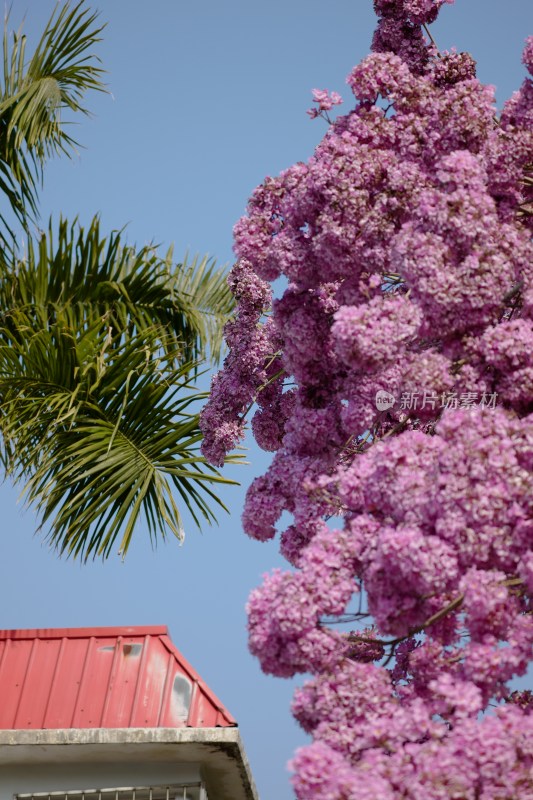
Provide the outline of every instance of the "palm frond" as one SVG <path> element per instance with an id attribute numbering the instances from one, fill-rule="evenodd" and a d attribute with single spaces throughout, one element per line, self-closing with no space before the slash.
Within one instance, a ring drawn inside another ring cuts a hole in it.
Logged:
<path id="1" fill-rule="evenodd" d="M 233 299 L 226 284 L 225 272 L 206 259 L 195 259 L 189 264 L 172 264 L 168 252 L 165 258 L 159 256 L 156 248 L 144 247 L 138 250 L 124 242 L 123 232 L 113 232 L 107 237 L 101 236 L 99 220 L 96 216 L 86 231 L 74 221 L 70 224 L 61 219 L 56 233 L 51 222 L 47 235 L 43 234 L 37 244 L 28 238 L 25 259 L 16 261 L 14 266 L 0 264 L 0 323 L 8 326 L 12 310 L 25 313 L 35 320 L 36 329 L 60 322 L 75 331 L 84 326 L 100 322 L 113 332 L 113 347 L 147 328 L 158 327 L 161 332 L 160 345 L 183 361 L 197 361 L 209 354 L 219 355 L 224 325 L 233 310 Z"/>
<path id="2" fill-rule="evenodd" d="M 61 120 L 61 112 L 66 108 L 74 112 L 89 113 L 81 101 L 88 90 L 103 91 L 102 69 L 96 65 L 98 60 L 91 51 L 100 38 L 103 27 L 96 24 L 98 14 L 90 13 L 83 0 L 72 7 L 68 2 L 56 8 L 31 58 L 26 59 L 26 38 L 21 31 L 14 33 L 10 42 L 7 18 L 4 26 L 3 49 L 3 76 L 0 88 L 0 189 L 8 199 L 12 210 L 19 221 L 26 225 L 28 216 L 37 213 L 37 189 L 42 177 L 42 168 L 46 160 L 55 153 L 71 154 L 77 143 L 66 132 Z"/>
<path id="3" fill-rule="evenodd" d="M 227 273 L 223 270 L 216 270 L 214 261 L 205 256 L 200 262 L 196 255 L 189 264 L 186 258 L 168 278 L 173 297 L 190 321 L 191 325 L 197 332 L 199 339 L 207 343 L 212 360 L 217 364 L 220 359 L 223 341 L 223 329 L 225 324 L 232 315 L 234 307 L 234 299 L 227 284 Z M 168 251 L 167 260 L 172 257 L 172 251 Z"/>
<path id="4" fill-rule="evenodd" d="M 118 346 L 110 346 L 106 332 L 96 325 L 74 336 L 57 324 L 35 333 L 24 332 L 24 315 L 19 316 L 15 334 L 4 329 L 4 341 L 0 348 L 0 426 L 4 442 L 2 455 L 6 468 L 15 479 L 24 482 L 27 501 L 35 505 L 48 529 L 51 543 L 62 553 L 76 557 L 108 556 L 118 540 L 121 555 L 127 552 L 136 523 L 144 516 L 152 541 L 165 536 L 168 529 L 181 540 L 183 536 L 183 519 L 173 489 L 197 525 L 215 520 L 212 504 L 225 508 L 211 487 L 221 483 L 231 483 L 206 463 L 199 451 L 200 436 L 197 408 L 206 395 L 191 384 L 192 363 L 181 364 L 177 369 L 174 355 L 160 352 L 158 360 L 147 360 L 144 353 L 158 347 L 161 331 L 148 328 Z M 102 361 L 98 381 L 93 380 L 98 356 Z"/>
<path id="5" fill-rule="evenodd" d="M 30 219 L 37 214 L 37 194 L 46 160 L 56 153 L 71 155 L 76 142 L 67 134 L 61 116 L 64 111 L 88 113 L 82 102 L 87 90 L 103 91 L 102 72 L 92 50 L 102 30 L 83 2 L 58 4 L 31 58 L 26 58 L 26 40 L 21 31 L 9 36 L 6 22 L 3 44 L 3 75 L 0 79 L 0 192 L 8 202 L 0 215 L 0 457 L 7 473 L 24 486 L 25 499 L 36 506 L 54 548 L 74 557 L 108 556 L 117 543 L 124 556 L 140 518 L 144 516 L 152 542 L 169 532 L 183 538 L 183 509 L 198 524 L 215 520 L 214 507 L 224 507 L 215 490 L 219 483 L 231 483 L 205 462 L 199 451 L 198 408 L 205 395 L 191 384 L 205 359 L 220 357 L 223 326 L 234 308 L 223 270 L 206 258 L 174 265 L 171 251 L 162 259 L 156 247 L 134 248 L 125 242 L 122 230 L 102 237 L 97 216 L 87 228 L 61 220 L 57 231 L 52 226 L 35 242 L 29 235 L 24 257 L 16 250 L 9 211 L 28 232 Z"/>

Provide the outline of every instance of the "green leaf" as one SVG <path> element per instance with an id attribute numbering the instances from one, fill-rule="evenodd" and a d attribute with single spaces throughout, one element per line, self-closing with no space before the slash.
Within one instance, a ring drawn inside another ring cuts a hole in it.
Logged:
<path id="1" fill-rule="evenodd" d="M 56 153 L 71 155 L 75 144 L 60 121 L 64 110 L 86 114 L 84 99 L 87 90 L 103 91 L 102 72 L 92 51 L 103 29 L 83 2 L 58 5 L 31 57 L 27 57 L 26 40 L 21 31 L 9 36 L 6 22 L 3 44 L 3 75 L 0 79 L 0 187 L 9 208 L 0 217 L 0 458 L 8 475 L 22 484 L 27 501 L 36 506 L 53 546 L 70 557 L 107 557 L 116 546 L 124 556 L 141 519 L 145 520 L 153 543 L 168 533 L 183 538 L 183 509 L 197 523 L 215 521 L 215 509 L 225 507 L 212 488 L 230 482 L 205 462 L 199 451 L 198 409 L 205 395 L 191 384 L 207 363 L 220 359 L 223 328 L 233 309 L 233 299 L 226 284 L 225 272 L 206 257 L 175 265 L 171 250 L 162 258 L 154 246 L 137 249 L 125 242 L 123 230 L 102 237 L 97 216 L 87 229 L 63 219 L 36 240 L 28 236 L 24 259 L 17 253 L 9 211 L 27 232 L 37 212 L 38 190 L 46 160 Z"/>
<path id="2" fill-rule="evenodd" d="M 207 393 L 195 389 L 192 380 L 199 370 L 199 360 L 210 347 L 226 317 L 227 299 L 224 293 L 220 309 L 216 302 L 223 272 L 204 267 L 199 280 L 189 267 L 173 266 L 152 248 L 138 251 L 123 242 L 121 232 L 102 238 L 97 217 L 86 232 L 79 226 L 61 221 L 57 236 L 52 229 L 36 243 L 28 241 L 26 259 L 2 267 L 0 285 L 0 430 L 3 436 L 2 460 L 10 476 L 23 483 L 26 500 L 37 507 L 52 544 L 62 553 L 75 557 L 107 557 L 116 546 L 124 556 L 140 519 L 144 519 L 153 543 L 170 532 L 181 539 L 184 526 L 182 508 L 197 524 L 216 521 L 214 507 L 226 508 L 211 487 L 230 482 L 204 461 L 199 451 L 202 436 L 198 424 L 198 410 Z M 191 298 L 215 309 L 211 321 L 203 326 Z"/>
<path id="3" fill-rule="evenodd" d="M 0 189 L 6 197 L 16 218 L 27 228 L 29 219 L 37 213 L 37 191 L 42 179 L 42 168 L 49 157 L 59 152 L 70 156 L 77 144 L 66 132 L 60 119 L 65 109 L 88 114 L 83 102 L 84 94 L 89 90 L 106 91 L 101 79 L 103 73 L 92 51 L 104 26 L 97 26 L 97 14 L 91 13 L 83 1 L 72 6 L 68 3 L 56 8 L 31 58 L 26 59 L 26 38 L 19 30 L 10 37 L 6 18 L 3 41 L 3 74 L 0 86 Z M 0 236 L 5 242 L 11 234 L 4 219 L 4 231 Z"/>

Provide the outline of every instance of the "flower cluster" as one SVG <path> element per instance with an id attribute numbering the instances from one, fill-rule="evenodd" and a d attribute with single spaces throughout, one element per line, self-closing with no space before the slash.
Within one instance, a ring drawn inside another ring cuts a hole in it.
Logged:
<path id="1" fill-rule="evenodd" d="M 509 680 L 525 673 L 533 655 L 533 289 L 532 205 L 533 83 L 528 77 L 496 118 L 493 89 L 477 81 L 473 57 L 452 51 L 440 55 L 425 39 L 423 26 L 435 19 L 444 0 L 374 0 L 379 20 L 370 54 L 347 77 L 356 102 L 352 112 L 337 118 L 307 164 L 298 163 L 256 189 L 234 233 L 238 265 L 231 276 L 239 312 L 226 331 L 230 353 L 202 417 L 205 456 L 218 465 L 243 431 L 246 409 L 258 403 L 251 427 L 260 446 L 275 453 L 270 469 L 249 488 L 243 516 L 244 532 L 259 540 L 273 538 L 282 513 L 293 515 L 290 526 L 281 533 L 281 551 L 292 568 L 267 575 L 248 603 L 250 646 L 265 671 L 282 676 L 311 672 L 312 678 L 296 694 L 292 711 L 314 742 L 297 753 L 293 762 L 295 792 L 301 800 L 472 798 L 530 798 L 533 731 L 530 696 L 509 692 Z M 411 396 L 422 387 L 429 397 L 498 397 L 497 403 L 394 403 L 394 398 Z M 315 90 L 316 116 L 339 102 L 337 95 Z M 357 629 L 343 634 L 330 620 L 350 615 L 359 623 Z M 283 295 L 271 302 L 269 282 L 285 277 Z M 533 74 L 533 40 L 528 39 L 522 61 Z"/>
<path id="2" fill-rule="evenodd" d="M 330 92 L 326 89 L 322 90 L 318 89 L 313 89 L 313 101 L 318 105 L 307 111 L 308 115 L 313 119 L 332 109 L 333 106 L 342 104 L 342 97 L 335 91 Z"/>

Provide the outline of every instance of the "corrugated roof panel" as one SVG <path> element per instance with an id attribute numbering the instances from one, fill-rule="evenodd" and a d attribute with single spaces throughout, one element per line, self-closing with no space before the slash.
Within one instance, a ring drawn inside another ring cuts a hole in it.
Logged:
<path id="1" fill-rule="evenodd" d="M 78 698 L 80 685 L 79 677 L 82 673 L 87 653 L 88 644 L 86 640 L 71 639 L 66 636 L 52 640 L 59 643 L 59 649 L 55 672 L 50 683 L 48 703 L 42 722 L 42 728 L 68 728 L 72 727 L 74 712 Z"/>
<path id="2" fill-rule="evenodd" d="M 150 662 L 152 657 L 151 636 L 145 636 L 143 640 L 138 672 L 128 725 L 132 727 L 145 727 L 149 721 L 157 717 L 159 723 L 160 708 L 163 696 L 163 690 L 158 691 L 157 695 L 152 689 L 153 668 Z M 166 666 L 165 674 L 162 678 L 163 686 L 166 675 Z M 169 658 L 167 655 L 167 663 Z"/>
<path id="3" fill-rule="evenodd" d="M 190 720 L 195 720 L 194 726 L 209 727 L 225 726 L 228 713 L 224 707 L 178 650 L 169 637 L 165 635 L 162 639 L 168 649 L 174 656 L 175 660 L 180 666 L 181 673 L 189 677 L 193 683 L 188 718 L 188 725 L 192 724 Z M 173 707 L 171 701 L 162 705 L 165 722 L 160 722 L 162 726 L 174 727 L 171 715 Z"/>
<path id="4" fill-rule="evenodd" d="M 49 700 L 50 688 L 55 672 L 60 646 L 60 640 L 43 640 L 36 638 L 32 641 L 24 682 L 22 686 L 18 707 L 14 721 L 13 728 L 19 729 L 41 727 Z M 22 642 L 14 642 L 15 647 L 21 648 Z"/>
<path id="5" fill-rule="evenodd" d="M 53 629 L 24 631 L 0 631 L 0 729 L 49 728 L 202 727 L 236 725 L 234 719 L 174 646 L 165 627 L 134 628 Z"/>
<path id="6" fill-rule="evenodd" d="M 31 645 L 15 641 L 5 641 L 4 657 L 0 677 L 0 696 L 1 700 L 0 707 L 0 722 L 3 727 L 10 729 L 15 727 L 15 720 L 23 689 L 29 660 L 31 653 Z"/>
<path id="7" fill-rule="evenodd" d="M 107 696 L 109 680 L 113 662 L 115 638 L 100 638 L 90 637 L 85 644 L 86 652 L 81 672 L 78 676 L 79 690 L 74 710 L 71 727 L 78 728 L 86 728 L 101 727 L 101 719 L 105 701 Z M 73 647 L 83 646 L 83 640 L 77 640 L 72 643 Z"/>
<path id="8" fill-rule="evenodd" d="M 161 700 L 158 711 L 158 725 L 162 727 L 171 727 L 171 722 L 166 719 L 166 713 L 170 706 L 172 693 L 173 684 L 176 668 L 175 660 L 172 654 L 167 652 L 164 676 L 161 688 Z M 154 694 L 149 687 L 146 694 L 147 700 L 147 706 L 146 711 L 147 715 L 156 710 L 153 708 Z M 153 675 L 148 672 L 147 678 L 150 687 Z M 163 669 L 163 663 L 161 663 L 161 669 Z"/>
<path id="9" fill-rule="evenodd" d="M 150 637 L 145 637 L 144 641 L 139 637 L 135 638 L 129 637 L 125 638 L 119 637 L 114 646 L 112 667 L 108 685 L 106 700 L 102 716 L 101 727 L 109 727 L 109 723 L 112 719 L 117 727 L 129 727 L 137 685 L 140 676 L 141 658 L 144 649 L 148 650 L 149 663 L 152 658 L 156 659 L 160 656 L 157 651 L 150 653 Z M 153 685 L 154 699 L 155 704 L 160 703 L 161 695 L 158 685 Z"/>

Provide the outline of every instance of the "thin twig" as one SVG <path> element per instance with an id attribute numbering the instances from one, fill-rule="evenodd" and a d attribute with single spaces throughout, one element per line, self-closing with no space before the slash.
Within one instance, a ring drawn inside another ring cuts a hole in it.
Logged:
<path id="1" fill-rule="evenodd" d="M 441 53 L 435 40 L 430 31 L 428 26 L 426 24 L 422 24 L 422 28 L 429 38 L 431 42 L 434 46 L 436 50 L 439 57 L 441 57 Z"/>

